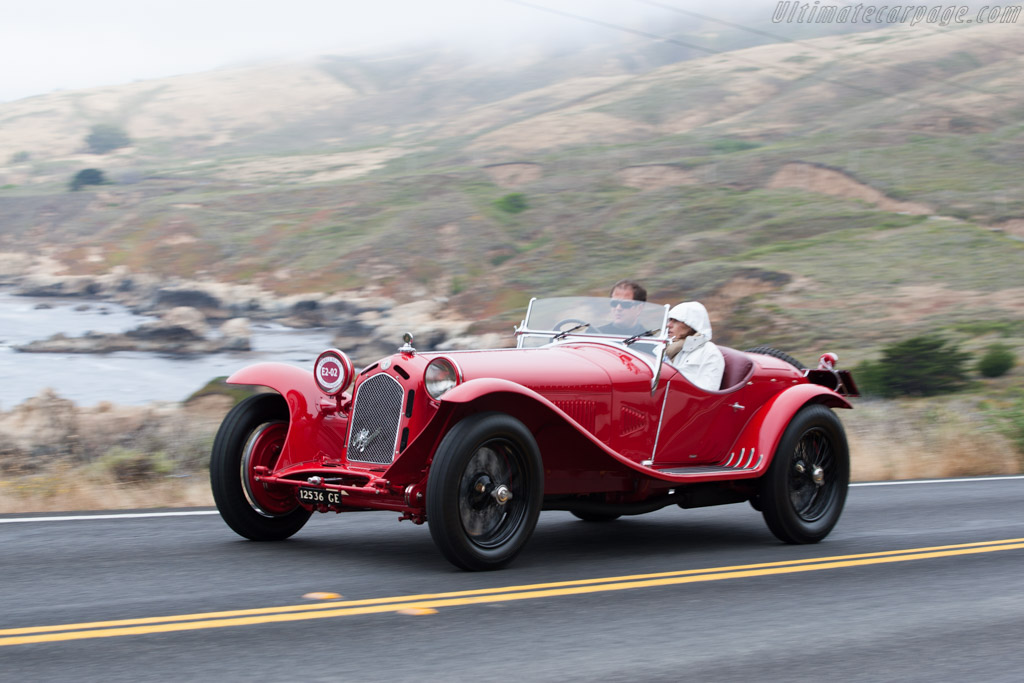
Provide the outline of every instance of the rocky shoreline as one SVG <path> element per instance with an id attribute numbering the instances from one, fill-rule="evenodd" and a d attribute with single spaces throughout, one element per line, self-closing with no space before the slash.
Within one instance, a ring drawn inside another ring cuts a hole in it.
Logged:
<path id="1" fill-rule="evenodd" d="M 123 333 L 106 333 L 88 332 L 84 335 L 71 337 L 58 333 L 49 338 L 11 347 L 16 351 L 35 353 L 111 353 L 121 351 L 152 352 L 176 355 L 188 355 L 235 351 L 247 351 L 251 349 L 249 320 L 242 318 L 232 318 L 221 325 L 215 335 L 201 311 L 187 307 L 176 307 L 165 312 L 159 320 L 141 325 Z"/>
<path id="2" fill-rule="evenodd" d="M 252 285 L 239 285 L 206 280 L 169 279 L 134 273 L 120 267 L 101 275 L 62 275 L 63 266 L 44 257 L 32 257 L 25 254 L 0 253 L 0 286 L 13 295 L 45 299 L 80 299 L 87 304 L 119 303 L 135 314 L 153 316 L 156 320 L 119 334 L 90 333 L 72 338 L 61 334 L 14 347 L 16 351 L 35 353 L 110 353 L 118 351 L 138 351 L 185 355 L 250 350 L 250 327 L 253 322 L 271 322 L 294 328 L 326 328 L 334 334 L 333 345 L 349 354 L 357 365 L 368 363 L 398 347 L 405 332 L 411 332 L 420 351 L 499 347 L 510 343 L 511 335 L 469 333 L 473 322 L 445 317 L 445 298 L 427 299 L 400 304 L 390 299 L 349 292 L 339 294 L 317 293 L 280 297 Z"/>

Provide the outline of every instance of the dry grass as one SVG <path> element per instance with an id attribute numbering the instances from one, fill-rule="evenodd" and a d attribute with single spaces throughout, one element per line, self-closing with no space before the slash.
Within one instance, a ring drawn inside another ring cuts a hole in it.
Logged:
<path id="1" fill-rule="evenodd" d="M 906 400 L 858 401 L 855 411 L 839 411 L 851 445 L 852 477 L 853 481 L 872 481 L 1016 474 L 1024 470 L 1024 457 L 1017 453 L 1010 442 L 964 402 L 941 403 Z M 122 483 L 91 464 L 74 466 L 57 464 L 44 470 L 26 474 L 9 473 L 0 480 L 0 514 L 76 510 L 104 510 L 212 506 L 213 502 L 206 473 L 151 478 L 142 483 Z"/>
<path id="2" fill-rule="evenodd" d="M 216 429 L 233 402 L 229 395 L 205 395 L 186 404 L 155 404 L 147 406 L 117 406 L 105 404 L 87 408 L 78 407 L 48 390 L 0 416 L 0 513 L 47 512 L 66 510 L 94 510 L 210 506 L 213 502 L 205 466 Z"/>
<path id="3" fill-rule="evenodd" d="M 958 404 L 944 404 L 907 400 L 879 400 L 859 403 L 854 411 L 841 413 L 851 446 L 852 479 L 856 481 L 900 480 L 907 479 L 1016 474 L 1021 472 L 1024 459 L 1006 437 L 996 431 L 983 415 Z"/>
<path id="4" fill-rule="evenodd" d="M 142 484 L 128 484 L 91 477 L 83 468 L 55 467 L 51 472 L 0 479 L 0 513 L 23 513 L 80 510 L 111 510 L 213 506 L 213 501 L 208 480 L 204 473 L 183 477 L 164 478 Z"/>

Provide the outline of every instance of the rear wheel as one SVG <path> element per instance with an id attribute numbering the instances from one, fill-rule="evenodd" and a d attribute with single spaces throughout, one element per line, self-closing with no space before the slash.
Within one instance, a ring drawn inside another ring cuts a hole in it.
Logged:
<path id="1" fill-rule="evenodd" d="M 799 411 L 786 428 L 772 462 L 760 485 L 758 503 L 768 527 L 779 540 L 795 544 L 816 543 L 827 536 L 839 519 L 846 498 L 849 480 L 849 456 L 845 433 L 839 420 L 831 410 L 821 405 L 810 405 Z"/>
<path id="2" fill-rule="evenodd" d="M 276 394 L 263 394 L 247 398 L 234 407 L 224 419 L 216 436 L 211 454 L 210 470 L 211 486 L 215 502 L 224 521 L 238 534 L 251 540 L 261 541 L 282 540 L 296 533 L 309 519 L 311 512 L 299 506 L 293 488 L 267 485 L 255 480 L 254 468 L 260 466 L 273 470 L 282 449 L 288 429 L 288 410 L 283 398 Z"/>
<path id="3" fill-rule="evenodd" d="M 543 492 L 543 470 L 538 448 L 532 434 L 519 420 L 501 413 L 484 413 L 467 417 L 455 425 L 443 439 L 434 457 L 428 477 L 426 507 L 431 536 L 443 555 L 456 566 L 469 570 L 492 570 L 505 566 L 519 553 L 534 531 L 540 511 Z"/>
<path id="4" fill-rule="evenodd" d="M 613 521 L 619 518 L 622 515 L 614 513 L 600 513 L 577 511 L 572 511 L 570 513 L 582 521 L 596 523 L 603 523 Z"/>

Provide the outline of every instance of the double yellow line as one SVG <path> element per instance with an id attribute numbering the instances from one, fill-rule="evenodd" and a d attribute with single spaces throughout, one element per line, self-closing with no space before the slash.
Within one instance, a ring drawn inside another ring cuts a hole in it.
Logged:
<path id="1" fill-rule="evenodd" d="M 429 594 L 343 601 L 158 617 L 8 629 L 0 629 L 0 646 L 113 637 L 297 621 L 415 610 L 433 610 L 438 608 L 575 595 L 751 577 L 776 575 L 1024 549 L 1024 538 L 798 560 L 590 579 Z"/>

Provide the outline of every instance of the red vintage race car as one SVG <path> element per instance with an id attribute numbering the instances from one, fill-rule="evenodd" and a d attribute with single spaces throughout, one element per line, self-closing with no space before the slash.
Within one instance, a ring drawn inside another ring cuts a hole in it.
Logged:
<path id="1" fill-rule="evenodd" d="M 587 297 L 534 299 L 516 333 L 516 348 L 418 353 L 408 336 L 397 352 L 356 372 L 344 353 L 333 348 L 320 354 L 312 371 L 279 363 L 261 363 L 235 372 L 227 382 L 272 389 L 242 401 L 224 418 L 211 452 L 211 483 L 216 504 L 225 522 L 241 536 L 260 541 L 285 539 L 301 529 L 313 512 L 394 511 L 418 524 L 426 522 L 439 551 L 456 566 L 473 571 L 507 566 L 530 538 L 542 510 L 565 510 L 588 522 L 604 522 L 673 505 L 688 508 L 749 501 L 762 514 L 772 534 L 787 543 L 815 543 L 826 537 L 840 517 L 849 483 L 849 455 L 844 429 L 832 409 L 852 407 L 846 397 L 857 394 L 851 373 L 833 368 L 834 355 L 826 354 L 819 369 L 808 370 L 787 355 L 766 347 L 742 351 L 721 347 L 726 364 L 720 391 L 702 391 L 665 360 L 668 307 L 636 302 L 636 333 L 628 337 L 609 328 L 609 299 Z"/>

